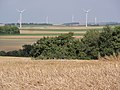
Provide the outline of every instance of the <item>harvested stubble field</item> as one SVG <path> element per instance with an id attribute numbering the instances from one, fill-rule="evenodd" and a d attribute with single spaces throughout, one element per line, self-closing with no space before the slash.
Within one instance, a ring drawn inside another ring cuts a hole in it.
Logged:
<path id="1" fill-rule="evenodd" d="M 12 38 L 5 37 L 5 39 L 3 38 L 4 39 L 0 39 L 0 51 L 9 51 L 22 49 L 22 46 L 26 44 L 32 44 L 38 40 L 37 38 L 25 38 L 27 39 L 23 38 L 11 37 Z"/>
<path id="2" fill-rule="evenodd" d="M 89 61 L 85 60 L 87 61 L 69 60 L 44 60 L 45 61 L 39 60 L 31 60 L 30 58 L 26 58 L 8 57 L 0 57 L 0 90 L 120 90 L 120 61 L 103 61 L 105 60 L 97 61 L 99 60 L 92 61 L 94 60 Z M 112 58 L 109 60 L 114 59 L 116 58 Z"/>

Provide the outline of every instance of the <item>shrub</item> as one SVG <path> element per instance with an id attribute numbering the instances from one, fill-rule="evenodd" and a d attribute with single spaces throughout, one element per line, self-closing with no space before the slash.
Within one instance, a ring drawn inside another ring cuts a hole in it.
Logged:
<path id="1" fill-rule="evenodd" d="M 1 26 L 0 29 L 0 34 L 20 34 L 20 32 L 18 28 L 14 26 Z"/>
<path id="2" fill-rule="evenodd" d="M 113 29 L 108 26 L 107 27 L 106 26 L 101 34 L 100 32 L 99 43 L 99 47 L 100 55 L 103 57 L 106 55 L 110 56 L 110 54 L 111 56 L 114 52 L 117 56 L 120 51 L 120 26 L 118 26 Z"/>
<path id="3" fill-rule="evenodd" d="M 87 57 L 89 59 L 98 59 L 99 46 L 98 45 L 99 37 L 100 33 L 96 30 L 91 30 L 87 32 L 81 40 L 81 44 L 83 44 L 81 48 L 85 48 L 81 51 L 85 53 L 85 57 L 83 58 Z M 83 56 L 82 55 L 82 57 L 83 57 Z"/>
<path id="4" fill-rule="evenodd" d="M 33 45 L 33 49 L 31 51 L 32 57 L 36 58 L 38 57 L 42 59 L 44 58 L 47 59 L 45 58 L 50 59 L 55 59 L 53 58 L 60 59 L 64 59 L 68 58 L 69 55 L 70 57 L 71 50 L 70 52 L 69 48 L 73 42 L 74 40 L 73 36 L 72 38 L 73 34 L 74 33 L 69 33 L 67 34 L 63 34 L 57 37 L 53 38 L 48 38 L 50 37 L 45 38 L 45 37 L 39 40 L 34 44 Z"/>
<path id="5" fill-rule="evenodd" d="M 0 56 L 6 56 L 6 52 L 4 51 L 0 51 Z"/>

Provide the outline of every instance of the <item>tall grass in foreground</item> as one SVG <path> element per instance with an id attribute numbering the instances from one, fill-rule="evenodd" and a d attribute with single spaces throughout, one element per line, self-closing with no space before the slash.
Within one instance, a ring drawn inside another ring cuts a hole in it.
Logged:
<path id="1" fill-rule="evenodd" d="M 112 58 L 110 59 L 114 59 L 112 62 L 108 60 L 106 61 L 100 60 L 92 61 L 67 61 L 59 60 L 53 61 L 55 60 L 49 61 L 39 61 L 30 60 L 30 58 L 20 58 L 4 57 L 0 57 L 0 90 L 120 90 L 120 61 L 118 60 L 115 60 L 117 58 Z M 119 59 L 120 59 L 120 57 L 118 58 Z"/>

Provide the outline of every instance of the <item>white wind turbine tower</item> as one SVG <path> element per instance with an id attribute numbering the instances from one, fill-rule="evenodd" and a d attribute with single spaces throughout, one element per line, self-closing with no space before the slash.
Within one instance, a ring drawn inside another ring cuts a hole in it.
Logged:
<path id="1" fill-rule="evenodd" d="M 85 11 L 86 17 L 86 28 L 88 25 L 88 13 L 92 10 L 88 9 L 90 10 L 84 10 L 83 8 L 84 13 Z"/>
<path id="2" fill-rule="evenodd" d="M 46 24 L 50 23 L 48 21 L 49 17 L 47 15 L 46 20 Z"/>
<path id="3" fill-rule="evenodd" d="M 97 25 L 97 18 L 95 16 L 95 25 Z"/>
<path id="4" fill-rule="evenodd" d="M 74 15 L 72 15 L 72 22 L 74 22 Z"/>
<path id="5" fill-rule="evenodd" d="M 20 10 L 16 9 L 20 14 L 19 20 L 20 28 L 22 27 L 22 13 L 26 10 L 24 9 L 25 10 Z"/>

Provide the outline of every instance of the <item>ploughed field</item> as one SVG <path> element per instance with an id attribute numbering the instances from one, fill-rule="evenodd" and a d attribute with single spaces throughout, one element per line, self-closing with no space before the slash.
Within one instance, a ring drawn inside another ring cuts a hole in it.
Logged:
<path id="1" fill-rule="evenodd" d="M 83 35 L 87 32 L 85 31 L 91 30 L 98 29 L 96 30 L 100 30 L 103 28 L 101 27 L 87 27 L 89 28 L 83 27 L 77 27 L 79 26 L 73 27 L 68 27 L 62 26 L 64 27 L 60 26 L 62 27 L 58 26 L 60 27 L 56 26 L 42 26 L 40 27 L 24 27 L 20 29 L 20 35 L 0 35 L 0 51 L 4 50 L 5 51 L 17 50 L 22 48 L 22 45 L 28 44 L 32 44 L 41 38 L 46 37 L 53 37 L 63 34 L 67 33 L 72 32 L 74 33 L 74 37 L 76 38 L 80 38 L 84 36 Z"/>
<path id="2" fill-rule="evenodd" d="M 120 64 L 119 57 L 117 61 L 115 61 L 115 58 L 108 58 L 110 59 L 106 61 L 100 60 L 88 60 L 85 61 L 81 60 L 43 60 L 31 60 L 31 58 L 27 58 L 9 57 L 0 57 L 0 90 L 120 90 Z M 108 61 L 111 60 L 113 61 Z"/>

